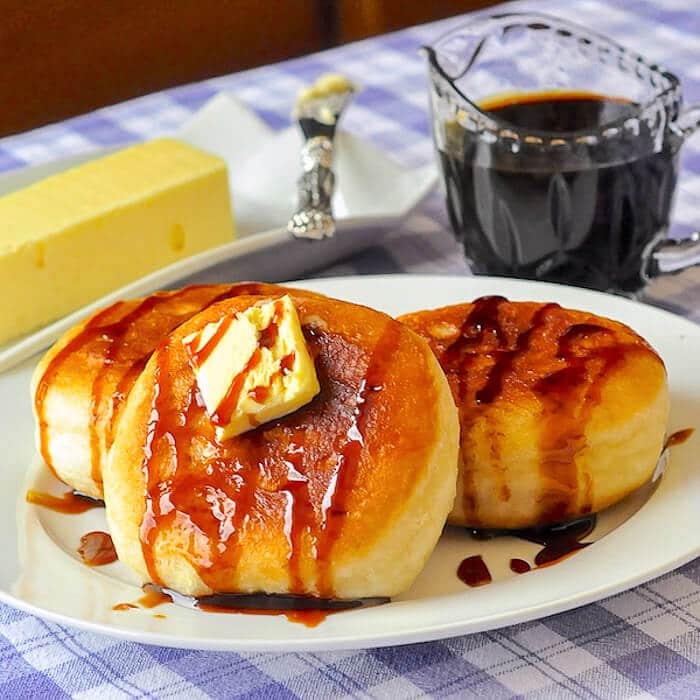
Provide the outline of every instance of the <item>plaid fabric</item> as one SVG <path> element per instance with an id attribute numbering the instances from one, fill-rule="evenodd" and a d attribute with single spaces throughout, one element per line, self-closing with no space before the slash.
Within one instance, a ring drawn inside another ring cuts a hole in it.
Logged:
<path id="1" fill-rule="evenodd" d="M 610 698 L 700 698 L 700 559 L 672 573 L 626 593 L 574 611 L 506 629 L 439 642 L 377 650 L 315 654 L 244 654 L 185 651 L 126 643 L 45 622 L 0 604 L 0 698 L 77 696 L 81 698 L 166 697 L 377 697 Z M 420 164 L 431 158 L 424 70 L 416 49 L 458 21 L 453 19 L 396 33 L 273 66 L 205 81 L 117 105 L 74 119 L 0 141 L 0 171 L 94 148 L 148 138 L 173 129 L 219 90 L 230 90 L 274 127 L 287 125 L 289 106 L 301 86 L 327 70 L 340 70 L 365 86 L 348 112 L 344 127 L 374 141 L 407 164 Z M 688 104 L 700 100 L 700 11 L 695 0 L 580 0 L 568 3 L 543 0 L 510 5 L 558 14 L 594 28 L 673 68 L 683 80 Z M 367 251 L 321 274 L 392 272 L 468 272 L 450 235 L 440 195 L 436 194 L 395 234 L 393 243 Z M 673 235 L 684 236 L 700 224 L 700 136 L 686 144 Z M 654 301 L 700 320 L 700 272 L 689 272 L 657 285 Z"/>

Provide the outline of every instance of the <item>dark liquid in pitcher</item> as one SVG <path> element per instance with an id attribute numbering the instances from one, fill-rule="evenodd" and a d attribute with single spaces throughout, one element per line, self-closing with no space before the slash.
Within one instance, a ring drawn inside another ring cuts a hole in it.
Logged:
<path id="1" fill-rule="evenodd" d="M 643 258 L 651 243 L 666 230 L 677 173 L 678 144 L 666 140 L 660 152 L 652 152 L 651 134 L 642 122 L 636 141 L 610 139 L 602 166 L 588 162 L 584 154 L 579 167 L 561 166 L 544 153 L 534 156 L 488 147 L 488 156 L 483 158 L 484 145 L 469 131 L 447 124 L 447 146 L 439 152 L 448 190 L 448 207 L 453 228 L 463 244 L 475 272 L 548 280 L 605 290 L 637 291 L 642 285 Z M 604 126 L 633 114 L 637 105 L 624 100 L 582 92 L 531 93 L 482 104 L 481 108 L 516 128 L 546 132 L 572 132 Z"/>

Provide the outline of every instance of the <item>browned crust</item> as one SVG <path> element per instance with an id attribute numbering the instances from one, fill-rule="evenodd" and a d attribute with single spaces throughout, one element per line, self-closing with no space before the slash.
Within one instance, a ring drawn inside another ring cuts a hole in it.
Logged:
<path id="1" fill-rule="evenodd" d="M 149 579 L 169 583 L 169 561 L 182 556 L 212 591 L 247 590 L 249 570 L 265 573 L 267 589 L 328 596 L 337 594 L 336 571 L 342 563 L 363 559 L 393 529 L 430 468 L 439 443 L 449 445 L 456 438 L 447 388 L 426 344 L 407 328 L 378 311 L 326 298 L 293 295 L 321 383 L 321 393 L 301 410 L 220 444 L 216 441 L 212 425 L 203 407 L 192 401 L 193 375 L 181 338 L 222 317 L 243 310 L 263 297 L 240 297 L 215 304 L 178 328 L 151 358 L 129 398 L 111 457 L 107 494 L 113 522 L 119 521 L 115 544 L 130 551 L 130 560 L 142 559 Z M 217 509 L 228 508 L 228 540 L 223 544 L 221 522 L 211 504 L 212 493 L 218 494 Z M 162 431 L 163 413 L 183 416 L 184 430 Z M 439 496 L 437 523 L 426 523 L 426 529 L 438 535 L 449 503 Z M 363 446 L 356 463 L 346 447 L 360 432 Z M 169 507 L 157 513 L 155 530 L 143 526 L 165 496 Z M 454 462 L 438 466 L 450 480 L 455 471 Z M 304 475 L 304 486 L 289 484 L 293 473 Z M 429 550 L 419 543 L 417 555 L 423 562 Z M 454 486 L 439 486 L 444 493 L 454 493 Z M 140 552 L 134 555 L 134 542 L 138 537 Z M 426 502 L 425 514 L 436 510 Z"/>
<path id="2" fill-rule="evenodd" d="M 586 312 L 533 302 L 495 301 L 491 302 L 487 313 L 479 313 L 476 303 L 466 303 L 404 315 L 399 319 L 426 339 L 445 372 L 461 417 L 461 446 L 458 497 L 450 521 L 472 527 L 525 527 L 566 520 L 609 506 L 649 479 L 661 450 L 668 412 L 667 380 L 663 362 L 645 340 L 624 324 Z M 608 459 L 618 457 L 618 469 L 609 468 Z M 483 310 L 490 302 L 481 300 Z"/>
<path id="3" fill-rule="evenodd" d="M 32 383 L 39 447 L 47 465 L 62 479 L 75 488 L 96 497 L 102 497 L 101 475 L 125 399 L 154 349 L 178 326 L 219 298 L 246 293 L 284 293 L 284 286 L 244 282 L 235 284 L 197 285 L 173 291 L 158 292 L 143 298 L 119 302 L 94 314 L 63 335 L 40 361 L 34 373 Z M 76 449 L 71 453 L 56 448 L 51 436 L 74 434 Z"/>

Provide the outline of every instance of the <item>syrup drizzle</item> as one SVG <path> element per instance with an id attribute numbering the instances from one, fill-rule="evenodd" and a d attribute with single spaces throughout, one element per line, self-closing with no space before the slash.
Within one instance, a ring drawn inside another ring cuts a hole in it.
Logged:
<path id="1" fill-rule="evenodd" d="M 339 457 L 322 505 L 323 517 L 321 532 L 316 544 L 316 552 L 319 573 L 317 584 L 320 597 L 333 597 L 334 591 L 330 566 L 333 551 L 338 539 L 347 515 L 347 504 L 355 483 L 356 475 L 364 446 L 364 434 L 374 396 L 383 389 L 382 384 L 400 337 L 400 323 L 389 322 L 370 356 L 366 371 L 357 393 L 350 424 L 345 436 L 345 444 L 336 446 Z"/>
<path id="2" fill-rule="evenodd" d="M 516 558 L 512 558 L 510 561 L 510 568 L 514 573 L 519 574 L 523 574 L 529 572 L 531 569 L 531 565 L 526 561 L 522 559 Z"/>
<path id="3" fill-rule="evenodd" d="M 676 446 L 685 443 L 692 435 L 696 430 L 693 428 L 685 428 L 677 431 L 668 436 L 664 444 L 664 448 L 668 448 Z"/>
<path id="4" fill-rule="evenodd" d="M 154 294 L 144 299 L 132 310 L 116 321 L 100 328 L 100 338 L 103 342 L 102 357 L 102 363 L 93 381 L 91 397 L 89 430 L 91 461 L 91 475 L 94 482 L 98 485 L 102 485 L 101 470 L 100 449 L 98 423 L 102 413 L 102 406 L 105 384 L 119 352 L 125 344 L 124 339 L 134 323 L 151 312 L 164 302 L 182 294 L 185 290 L 168 296 Z M 108 405 L 111 410 L 116 408 L 113 396 Z M 111 422 L 111 417 L 107 415 L 106 420 Z M 143 359 L 139 357 L 136 362 Z"/>
<path id="5" fill-rule="evenodd" d="M 278 287 L 257 283 L 240 283 L 229 286 L 213 296 L 222 287 L 213 285 L 194 285 L 175 292 L 160 292 L 146 298 L 121 317 L 118 312 L 128 306 L 128 302 L 118 302 L 96 314 L 50 361 L 38 383 L 34 401 L 39 429 L 39 450 L 46 464 L 54 472 L 48 442 L 48 427 L 45 415 L 45 402 L 48 391 L 68 359 L 81 349 L 88 347 L 90 353 L 101 366 L 92 384 L 89 428 L 91 452 L 91 474 L 96 483 L 101 484 L 101 465 L 104 453 L 112 444 L 114 433 L 114 417 L 155 348 L 176 327 L 209 306 L 235 296 L 264 294 L 278 291 Z M 156 318 L 156 329 L 144 325 L 144 334 L 132 333 L 148 340 L 135 356 L 128 339 L 129 331 L 137 331 L 146 318 Z M 176 298 L 190 302 L 175 312 L 159 313 L 161 307 Z M 104 395 L 107 382 L 110 377 L 116 378 L 116 389 L 106 402 Z M 105 423 L 105 451 L 100 446 L 97 425 L 103 419 Z"/>
<path id="6" fill-rule="evenodd" d="M 79 514 L 95 508 L 100 508 L 104 507 L 104 502 L 74 491 L 64 493 L 62 496 L 57 496 L 31 489 L 26 492 L 26 501 L 63 514 Z"/>
<path id="7" fill-rule="evenodd" d="M 288 449 L 286 456 L 287 480 L 284 488 L 287 498 L 287 508 L 285 514 L 284 528 L 289 548 L 288 557 L 288 563 L 290 582 L 290 590 L 300 593 L 305 591 L 301 573 L 301 559 L 304 534 L 312 529 L 312 525 L 314 521 L 314 513 L 309 490 L 309 480 L 304 476 L 303 462 L 304 452 L 303 447 L 292 444 Z"/>
<path id="8" fill-rule="evenodd" d="M 223 568 L 235 571 L 240 553 L 239 540 L 255 498 L 255 492 L 260 474 L 260 465 L 256 460 L 243 464 L 235 460 L 229 464 L 223 455 L 217 455 L 210 467 L 200 474 L 185 473 L 178 477 L 160 480 L 158 471 L 152 468 L 151 461 L 155 452 L 165 443 L 174 463 L 171 473 L 176 476 L 183 471 L 180 466 L 189 455 L 188 450 L 193 436 L 192 420 L 199 405 L 193 376 L 190 381 L 190 389 L 182 406 L 178 405 L 173 389 L 169 363 L 168 343 L 159 350 L 151 414 L 142 464 L 146 485 L 146 507 L 140 530 L 142 551 L 151 580 L 157 584 L 163 584 L 157 572 L 154 545 L 158 532 L 177 518 L 185 518 L 198 538 L 200 552 L 193 563 L 204 581 L 215 589 L 217 571 Z M 260 436 L 255 433 L 246 437 L 254 454 L 259 449 Z M 220 445 L 214 441 L 213 446 L 220 452 Z"/>
<path id="9" fill-rule="evenodd" d="M 456 339 L 444 347 L 428 334 L 428 339 L 449 379 L 460 414 L 462 429 L 462 487 L 465 509 L 475 524 L 479 522 L 469 437 L 472 424 L 484 414 L 490 422 L 488 406 L 504 396 L 510 383 L 526 386 L 541 404 L 540 452 L 543 489 L 540 497 L 542 522 L 556 523 L 567 520 L 575 513 L 590 509 L 591 489 L 583 489 L 585 502 L 576 504 L 579 491 L 579 478 L 587 479 L 587 474 L 580 474 L 575 459 L 586 446 L 585 430 L 594 407 L 599 403 L 606 376 L 633 351 L 654 353 L 647 344 L 621 327 L 617 330 L 589 322 L 575 323 L 574 319 L 586 317 L 553 304 L 540 305 L 523 328 L 522 316 L 516 306 L 502 297 L 488 296 L 474 301 Z M 511 495 L 504 476 L 496 491 L 507 501 Z M 494 460 L 498 460 L 499 441 L 495 439 L 492 451 Z M 496 434 L 499 429 L 495 422 L 492 429 Z"/>
<path id="10" fill-rule="evenodd" d="M 281 358 L 279 368 L 270 376 L 268 385 L 259 385 L 250 390 L 247 394 L 258 403 L 264 403 L 269 396 L 273 385 L 277 380 L 289 374 L 293 369 L 296 357 L 296 352 L 292 351 Z"/>
<path id="11" fill-rule="evenodd" d="M 232 324 L 235 317 L 231 315 L 223 318 L 220 322 L 216 330 L 202 347 L 197 350 L 192 349 L 192 342 L 186 344 L 191 359 L 195 366 L 201 366 L 209 358 L 211 354 Z"/>
<path id="12" fill-rule="evenodd" d="M 441 362 L 448 367 L 465 360 L 465 354 L 469 355 L 476 351 L 482 351 L 485 344 L 493 345 L 494 340 L 496 344 L 495 348 L 501 347 L 505 339 L 503 332 L 498 320 L 498 312 L 502 304 L 508 302 L 505 297 L 493 295 L 479 298 L 474 301 L 473 307 L 462 326 L 459 336 L 443 352 Z"/>
<path id="13" fill-rule="evenodd" d="M 507 303 L 507 298 L 500 296 L 486 296 L 475 300 L 472 308 L 462 325 L 457 339 L 448 345 L 439 356 L 439 361 L 444 371 L 453 378 L 452 384 L 456 384 L 455 399 L 459 412 L 463 435 L 467 435 L 476 416 L 467 398 L 471 383 L 469 375 L 480 359 L 480 352 L 500 347 L 504 340 L 504 334 L 498 322 L 498 311 L 502 304 Z M 461 471 L 465 506 L 470 513 L 475 513 L 476 507 L 474 474 L 470 466 L 470 446 L 460 441 L 460 449 L 463 467 Z M 500 490 L 504 497 L 510 496 L 507 487 L 504 483 Z"/>
<path id="14" fill-rule="evenodd" d="M 93 531 L 87 533 L 81 537 L 79 546 L 77 550 L 85 564 L 91 566 L 102 566 L 116 561 L 118 557 L 111 537 L 108 533 L 100 531 Z"/>
<path id="15" fill-rule="evenodd" d="M 476 403 L 481 404 L 488 404 L 494 402 L 502 393 L 504 379 L 513 371 L 515 360 L 523 353 L 530 349 L 532 338 L 546 326 L 548 313 L 553 310 L 561 307 L 554 302 L 543 306 L 536 312 L 530 326 L 518 335 L 513 349 L 499 351 L 496 355 L 496 360 L 487 375 L 486 383 L 475 395 Z"/>
<path id="16" fill-rule="evenodd" d="M 153 586 L 144 586 L 144 595 L 137 600 L 138 605 L 144 608 L 151 609 L 159 605 L 171 603 L 173 602 L 173 597 L 168 593 L 160 589 Z"/>
<path id="17" fill-rule="evenodd" d="M 154 583 L 161 584 L 155 563 L 154 543 L 159 529 L 178 515 L 173 503 L 172 483 L 167 480 L 162 482 L 157 479 L 158 474 L 149 468 L 151 459 L 164 439 L 173 453 L 174 467 L 173 472 L 177 474 L 184 448 L 179 438 L 188 439 L 186 428 L 192 407 L 196 402 L 194 382 L 187 396 L 185 405 L 181 408 L 173 401 L 168 401 L 171 389 L 171 381 L 167 350 L 169 346 L 167 341 L 159 354 L 152 402 L 151 419 L 148 426 L 142 466 L 146 485 L 146 506 L 140 529 L 143 556 L 151 579 Z"/>
<path id="18" fill-rule="evenodd" d="M 52 464 L 48 443 L 48 426 L 45 418 L 44 407 L 48 390 L 55 379 L 64 362 L 73 354 L 92 341 L 99 340 L 100 326 L 104 320 L 123 307 L 124 302 L 116 302 L 95 315 L 85 326 L 81 332 L 74 337 L 60 350 L 56 354 L 47 365 L 37 385 L 34 400 L 34 406 L 38 424 L 39 444 L 40 454 L 51 471 L 57 476 Z"/>
<path id="19" fill-rule="evenodd" d="M 260 347 L 257 347 L 242 370 L 233 379 L 225 395 L 217 408 L 211 415 L 211 419 L 214 424 L 218 426 L 226 426 L 230 421 L 234 411 L 238 405 L 243 388 L 250 374 L 259 365 L 262 358 L 262 353 Z"/>
<path id="20" fill-rule="evenodd" d="M 144 595 L 134 603 L 120 603 L 113 606 L 112 610 L 119 611 L 134 609 L 139 607 L 149 609 L 164 604 L 175 603 L 180 606 L 210 613 L 247 614 L 276 616 L 283 615 L 291 622 L 303 624 L 308 627 L 317 627 L 328 615 L 355 609 L 383 604 L 389 602 L 389 598 L 375 598 L 351 600 L 321 599 L 298 595 L 248 594 L 216 594 L 198 597 L 190 597 L 149 584 L 143 587 Z"/>
<path id="21" fill-rule="evenodd" d="M 471 587 L 479 587 L 491 583 L 492 579 L 490 572 L 481 555 L 475 555 L 463 559 L 457 570 L 457 576 L 466 584 Z"/>
<path id="22" fill-rule="evenodd" d="M 611 330 L 592 324 L 575 324 L 568 327 L 559 337 L 557 355 L 565 363 L 563 368 L 539 380 L 533 389 L 543 405 L 542 425 L 540 434 L 541 468 L 545 481 L 554 487 L 542 493 L 541 521 L 546 522 L 561 522 L 571 517 L 570 508 L 575 503 L 579 476 L 575 458 L 587 445 L 585 430 L 594 407 L 600 402 L 603 384 L 612 369 L 623 360 L 630 346 L 616 343 L 606 346 L 597 345 L 592 349 L 587 348 L 585 342 L 593 336 L 611 336 Z M 590 511 L 590 502 L 581 505 L 581 511 Z"/>
<path id="23" fill-rule="evenodd" d="M 549 526 L 512 530 L 480 529 L 471 530 L 472 536 L 479 540 L 486 540 L 501 536 L 516 537 L 539 545 L 543 548 L 535 555 L 534 564 L 536 568 L 544 568 L 560 562 L 593 543 L 583 541 L 594 530 L 597 520 L 596 514 L 592 514 L 566 523 Z M 466 558 L 461 563 L 458 570 L 458 577 L 469 586 L 483 585 L 491 582 L 491 575 L 481 557 L 477 555 Z M 513 558 L 510 562 L 510 568 L 514 573 L 521 574 L 529 572 L 533 567 L 523 559 Z"/>
<path id="24" fill-rule="evenodd" d="M 264 508 L 264 498 L 284 498 L 284 531 L 288 544 L 289 589 L 294 593 L 305 594 L 304 581 L 310 579 L 304 564 L 317 567 L 316 593 L 322 598 L 332 598 L 334 594 L 330 559 L 345 522 L 350 494 L 353 488 L 364 445 L 363 431 L 372 412 L 373 398 L 380 390 L 403 326 L 392 320 L 387 325 L 368 360 L 364 378 L 356 389 L 355 403 L 348 415 L 349 423 L 333 449 L 338 458 L 327 487 L 320 514 L 315 511 L 310 495 L 305 460 L 311 458 L 295 440 L 278 443 L 282 454 L 270 461 L 269 444 L 261 429 L 247 432 L 229 445 L 216 442 L 208 417 L 202 420 L 202 409 L 192 391 L 185 399 L 174 385 L 170 358 L 174 350 L 165 343 L 157 353 L 150 419 L 146 432 L 142 466 L 146 488 L 146 506 L 140 529 L 142 550 L 151 581 L 160 585 L 154 548 L 158 533 L 177 519 L 191 531 L 190 560 L 205 583 L 215 590 L 220 589 L 222 579 L 230 586 L 242 550 L 240 543 L 253 508 Z M 210 442 L 212 458 L 204 473 L 191 473 L 184 467 L 194 433 Z M 304 328 L 313 355 L 317 355 L 319 346 L 335 337 L 331 334 Z M 303 438 L 305 428 L 283 428 L 290 437 L 296 433 Z M 266 424 L 265 432 L 289 423 L 282 420 Z M 322 362 L 317 369 L 323 387 L 325 370 Z M 282 371 L 292 366 L 294 356 L 282 362 Z M 271 469 L 277 475 L 271 492 L 266 484 L 271 483 Z M 187 381 L 191 387 L 195 383 L 191 376 Z"/>
<path id="25" fill-rule="evenodd" d="M 281 300 L 277 300 L 274 305 L 273 317 L 267 327 L 261 330 L 259 340 L 259 346 L 266 348 L 270 348 L 274 346 L 277 341 L 279 333 L 279 322 L 283 312 L 283 304 Z"/>
<path id="26" fill-rule="evenodd" d="M 118 382 L 111 399 L 111 405 L 109 411 L 109 416 L 105 433 L 105 449 L 108 451 L 113 443 L 115 434 L 115 423 L 118 409 L 126 399 L 131 389 L 146 365 L 150 355 L 147 355 L 136 361 L 126 371 Z M 94 475 L 95 470 L 95 466 L 93 462 L 92 469 Z"/>

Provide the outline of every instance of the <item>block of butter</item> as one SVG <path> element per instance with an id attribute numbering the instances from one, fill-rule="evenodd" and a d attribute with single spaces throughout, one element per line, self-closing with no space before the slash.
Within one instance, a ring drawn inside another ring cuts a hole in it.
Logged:
<path id="1" fill-rule="evenodd" d="M 31 331 L 70 312 L 127 283 L 179 259 L 232 240 L 234 232 L 226 167 L 223 160 L 171 138 L 142 143 L 71 169 L 0 198 L 0 344 Z"/>
<path id="2" fill-rule="evenodd" d="M 224 440 L 247 431 L 261 424 L 288 414 L 308 403 L 320 390 L 313 360 L 310 356 L 295 307 L 290 297 L 286 295 L 276 300 L 261 303 L 235 315 L 227 316 L 182 339 L 194 369 L 196 380 L 208 413 L 216 428 L 217 439 Z"/>

